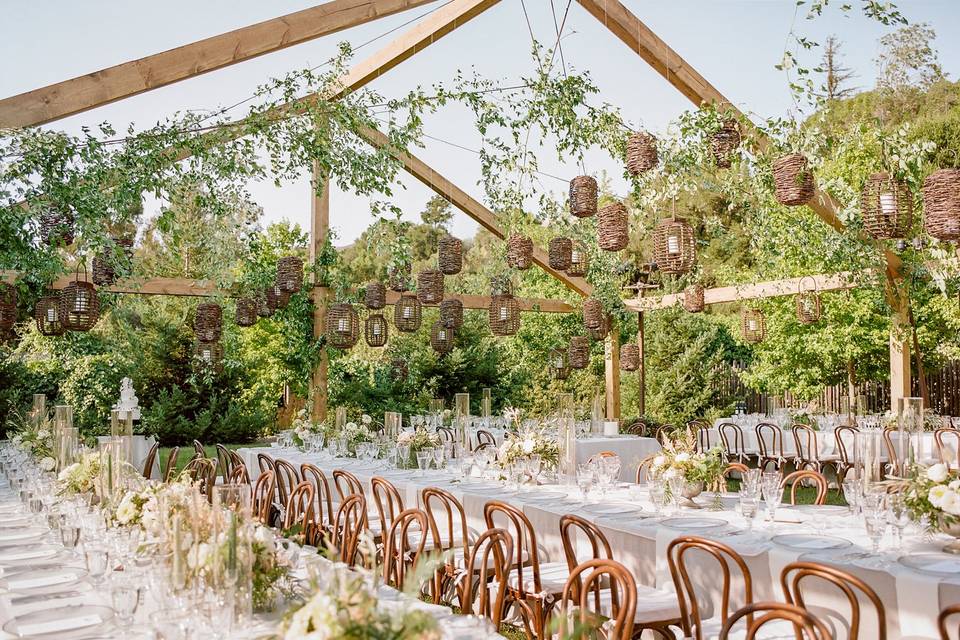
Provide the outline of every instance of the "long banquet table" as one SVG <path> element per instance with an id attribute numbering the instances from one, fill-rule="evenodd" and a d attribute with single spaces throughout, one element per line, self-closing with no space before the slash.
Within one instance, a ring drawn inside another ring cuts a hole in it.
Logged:
<path id="1" fill-rule="evenodd" d="M 500 482 L 476 479 L 464 482 L 443 471 L 401 471 L 355 460 L 274 448 L 240 450 L 256 469 L 256 453 L 263 451 L 297 464 L 310 461 L 329 475 L 335 469 L 348 469 L 368 485 L 373 476 L 385 477 L 398 487 L 407 507 L 419 505 L 419 492 L 427 486 L 438 486 L 452 492 L 463 504 L 471 529 L 484 531 L 483 508 L 489 500 L 503 500 L 520 507 L 533 524 L 541 551 L 550 561 L 564 561 L 558 518 L 567 513 L 581 515 L 596 523 L 609 539 L 616 560 L 625 564 L 639 584 L 673 589 L 666 558 L 667 545 L 678 536 L 694 534 L 722 541 L 742 554 L 752 574 L 754 600 L 783 600 L 778 579 L 783 566 L 798 560 L 814 560 L 838 566 L 865 580 L 879 595 L 886 607 L 888 639 L 936 638 L 936 617 L 942 607 L 960 602 L 960 561 L 944 555 L 942 561 L 952 568 L 949 576 L 935 576 L 913 570 L 894 561 L 880 569 L 863 565 L 864 558 L 852 557 L 854 553 L 870 556 L 869 543 L 860 520 L 847 515 L 846 507 L 781 506 L 777 511 L 778 522 L 769 525 L 761 521 L 764 511 L 758 514 L 753 533 L 745 533 L 744 521 L 734 509 L 735 497 L 725 496 L 723 511 L 685 510 L 679 516 L 718 520 L 716 529 L 704 530 L 693 527 L 693 523 L 655 515 L 644 486 L 624 484 L 602 497 L 583 504 L 576 487 L 545 485 L 517 493 Z M 846 637 L 842 627 L 850 617 L 845 599 L 836 591 L 826 589 L 806 593 L 808 606 L 834 621 L 838 640 Z M 704 564 L 692 574 L 715 608 L 719 603 L 720 578 Z M 941 536 L 929 541 L 917 532 L 906 537 L 907 554 L 936 553 L 948 539 Z M 788 547 L 770 537 L 784 534 L 810 534 L 801 541 L 801 548 Z M 865 613 L 859 638 L 876 638 L 877 621 Z M 821 550 L 816 539 L 850 541 L 848 547 L 837 550 Z M 742 598 L 742 587 L 734 589 L 734 602 Z M 711 498 L 700 496 L 699 501 L 708 507 Z"/>

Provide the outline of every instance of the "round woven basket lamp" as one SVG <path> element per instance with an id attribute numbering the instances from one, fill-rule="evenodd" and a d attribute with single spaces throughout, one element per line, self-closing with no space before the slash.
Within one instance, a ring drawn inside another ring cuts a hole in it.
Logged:
<path id="1" fill-rule="evenodd" d="M 441 272 L 446 275 L 453 275 L 458 274 L 462 270 L 463 258 L 463 244 L 461 240 L 448 234 L 438 239 L 438 267 Z"/>
<path id="2" fill-rule="evenodd" d="M 223 345 L 218 341 L 210 342 L 198 341 L 195 346 L 194 353 L 198 366 L 212 368 L 217 371 L 221 370 L 224 353 Z"/>
<path id="3" fill-rule="evenodd" d="M 629 240 L 629 229 L 627 208 L 623 203 L 615 202 L 601 208 L 597 216 L 597 226 L 598 244 L 602 250 L 613 252 L 619 251 L 627 247 Z"/>
<path id="4" fill-rule="evenodd" d="M 222 310 L 219 304 L 212 303 L 201 303 L 197 305 L 194 320 L 194 332 L 199 342 L 213 342 L 219 340 L 222 334 Z"/>
<path id="5" fill-rule="evenodd" d="M 640 352 L 639 345 L 635 343 L 628 343 L 621 346 L 619 357 L 620 369 L 623 371 L 632 372 L 637 371 L 640 367 Z"/>
<path id="6" fill-rule="evenodd" d="M 572 369 L 583 369 L 588 366 L 590 358 L 590 339 L 586 336 L 573 336 L 570 341 L 567 354 L 568 365 Z"/>
<path id="7" fill-rule="evenodd" d="M 378 281 L 372 281 L 367 284 L 364 294 L 364 301 L 366 308 L 373 310 L 382 309 L 386 306 L 386 286 L 382 283 Z"/>
<path id="8" fill-rule="evenodd" d="M 573 244 L 571 238 L 561 237 L 551 239 L 548 246 L 548 263 L 551 268 L 561 271 L 569 270 L 572 256 Z"/>
<path id="9" fill-rule="evenodd" d="M 598 199 L 598 185 L 596 180 L 590 176 L 577 176 L 570 181 L 569 186 L 569 203 L 571 215 L 581 218 L 591 217 L 597 213 Z"/>
<path id="10" fill-rule="evenodd" d="M 533 263 L 533 244 L 531 238 L 518 234 L 512 234 L 508 237 L 507 244 L 507 264 L 512 268 L 520 270 L 525 270 L 530 268 Z"/>
<path id="11" fill-rule="evenodd" d="M 98 322 L 100 302 L 95 287 L 91 282 L 79 279 L 79 265 L 76 279 L 68 284 L 61 292 L 59 318 L 65 330 L 80 331 L 88 331 Z M 86 276 L 86 269 L 84 265 L 84 271 Z"/>
<path id="12" fill-rule="evenodd" d="M 57 336 L 62 335 L 65 331 L 60 320 L 59 315 L 60 295 L 56 292 L 51 292 L 38 300 L 34 312 L 34 317 L 38 331 L 42 334 L 48 336 Z"/>
<path id="13" fill-rule="evenodd" d="M 683 305 L 686 311 L 693 313 L 698 313 L 704 311 L 705 306 L 704 295 L 704 287 L 699 284 L 694 284 L 687 287 L 683 293 Z"/>
<path id="14" fill-rule="evenodd" d="M 812 278 L 807 277 L 802 279 L 798 286 L 798 293 L 796 297 L 796 311 L 797 317 L 800 323 L 808 325 L 817 323 L 820 319 L 822 314 L 822 306 L 820 296 L 816 289 L 816 281 Z M 813 284 L 813 288 L 804 290 L 804 283 L 808 280 Z"/>
<path id="15" fill-rule="evenodd" d="M 329 345 L 338 349 L 348 349 L 354 346 L 359 339 L 359 316 L 351 304 L 345 303 L 338 303 L 329 306 L 325 319 L 325 334 Z"/>
<path id="16" fill-rule="evenodd" d="M 499 336 L 508 336 L 516 334 L 519 329 L 520 323 L 520 315 L 519 304 L 512 294 L 492 296 L 488 312 L 490 329 L 493 334 Z"/>
<path id="17" fill-rule="evenodd" d="M 412 267 L 410 263 L 405 263 L 398 266 L 388 268 L 388 285 L 392 291 L 403 292 L 408 290 L 410 285 L 410 279 L 412 271 Z"/>
<path id="18" fill-rule="evenodd" d="M 50 247 L 71 245 L 75 241 L 74 220 L 72 213 L 52 210 L 48 210 L 41 214 L 39 223 L 41 240 Z"/>
<path id="19" fill-rule="evenodd" d="M 929 235 L 942 241 L 952 241 L 960 239 L 960 169 L 941 169 L 927 176 L 923 182 L 922 193 L 925 213 L 924 228 Z"/>
<path id="20" fill-rule="evenodd" d="M 14 285 L 7 283 L 0 282 L 0 330 L 9 330 L 14 326 L 17 316 L 17 290 Z"/>
<path id="21" fill-rule="evenodd" d="M 381 347 L 386 344 L 388 337 L 388 323 L 382 314 L 378 313 L 372 313 L 366 319 L 364 325 L 364 333 L 367 344 L 372 347 Z"/>
<path id="22" fill-rule="evenodd" d="M 463 324 L 463 303 L 458 299 L 447 299 L 440 304 L 439 311 L 440 316 L 439 320 L 443 326 L 453 329 L 459 329 Z"/>
<path id="23" fill-rule="evenodd" d="M 802 154 L 794 153 L 779 157 L 773 164 L 773 175 L 775 186 L 775 195 L 778 202 L 786 206 L 798 206 L 806 204 L 813 196 L 816 190 L 813 173 L 808 167 L 808 161 Z"/>
<path id="24" fill-rule="evenodd" d="M 667 274 L 682 274 L 692 270 L 696 260 L 696 246 L 693 228 L 682 218 L 671 217 L 661 220 L 655 228 L 653 234 L 654 258 L 660 271 Z"/>
<path id="25" fill-rule="evenodd" d="M 603 340 L 609 332 L 611 325 L 610 317 L 604 314 L 600 325 L 595 327 L 586 327 L 585 331 L 590 338 L 594 340 Z"/>
<path id="26" fill-rule="evenodd" d="M 568 378 L 570 373 L 570 368 L 567 359 L 567 352 L 562 349 L 552 349 L 549 354 L 549 364 L 550 370 L 554 378 L 558 380 L 564 380 Z"/>
<path id="27" fill-rule="evenodd" d="M 284 291 L 278 284 L 274 284 L 271 288 L 275 299 L 275 309 L 281 309 L 286 308 L 289 303 L 292 294 L 288 291 Z"/>
<path id="28" fill-rule="evenodd" d="M 881 172 L 870 175 L 861 191 L 861 211 L 865 230 L 874 239 L 893 239 L 906 238 L 910 232 L 913 220 L 913 197 L 906 183 L 895 179 L 889 173 Z"/>
<path id="29" fill-rule="evenodd" d="M 742 317 L 742 337 L 748 343 L 754 344 L 762 342 L 765 337 L 765 320 L 762 312 L 757 309 L 748 309 L 743 312 Z"/>
<path id="30" fill-rule="evenodd" d="M 577 277 L 581 277 L 585 276 L 589 267 L 589 255 L 586 247 L 582 242 L 576 241 L 571 249 L 571 257 L 570 266 L 566 271 L 567 275 Z"/>
<path id="31" fill-rule="evenodd" d="M 302 289 L 304 278 L 304 267 L 303 262 L 299 257 L 293 256 L 289 256 L 278 259 L 277 270 L 276 283 L 283 292 L 290 293 L 294 293 L 298 292 Z"/>
<path id="32" fill-rule="evenodd" d="M 644 173 L 657 166 L 659 159 L 657 148 L 657 142 L 654 136 L 646 132 L 639 132 L 631 135 L 627 141 L 626 165 L 629 172 L 635 176 Z"/>
<path id="33" fill-rule="evenodd" d="M 116 275 L 114 267 L 108 254 L 101 254 L 94 257 L 92 261 L 92 281 L 99 286 L 108 286 L 113 284 L 116 280 Z"/>
<path id="34" fill-rule="evenodd" d="M 254 298 L 246 297 L 239 297 L 236 302 L 236 324 L 241 327 L 246 327 L 253 326 L 256 322 L 258 317 L 257 308 L 257 302 Z"/>
<path id="35" fill-rule="evenodd" d="M 431 332 L 430 343 L 432 348 L 437 352 L 441 354 L 447 353 L 452 350 L 455 334 L 455 330 L 444 326 L 439 320 L 432 325 Z"/>
<path id="36" fill-rule="evenodd" d="M 409 333 L 415 332 L 421 327 L 422 311 L 422 306 L 416 296 L 408 294 L 400 295 L 400 297 L 394 307 L 394 323 L 398 330 L 402 332 Z"/>
<path id="37" fill-rule="evenodd" d="M 720 168 L 730 168 L 734 155 L 741 142 L 741 136 L 737 122 L 733 118 L 728 118 L 723 120 L 719 129 L 711 135 L 710 143 L 716 166 Z"/>
<path id="38" fill-rule="evenodd" d="M 444 292 L 444 274 L 438 270 L 428 269 L 418 273 L 417 280 L 417 297 L 422 304 L 438 304 L 443 300 Z"/>
<path id="39" fill-rule="evenodd" d="M 596 328 L 602 326 L 605 314 L 602 304 L 597 298 L 589 297 L 583 301 L 583 321 L 586 328 Z"/>

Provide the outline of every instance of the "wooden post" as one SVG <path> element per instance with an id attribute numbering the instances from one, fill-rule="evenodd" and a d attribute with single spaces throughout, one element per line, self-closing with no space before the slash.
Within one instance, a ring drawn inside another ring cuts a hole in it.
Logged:
<path id="1" fill-rule="evenodd" d="M 329 176 L 321 174 L 318 163 L 315 161 L 313 165 L 311 204 L 311 222 L 310 261 L 315 266 L 326 242 L 329 229 Z M 325 420 L 327 412 L 328 380 L 328 360 L 326 348 L 323 348 L 313 373 L 311 382 L 312 414 L 313 420 Z M 324 332 L 324 324 L 329 293 L 328 288 L 315 285 L 313 291 L 313 301 L 315 306 L 313 334 L 315 338 L 320 338 Z M 317 196 L 317 185 L 322 185 L 322 193 Z"/>
<path id="2" fill-rule="evenodd" d="M 890 399 L 892 411 L 897 411 L 898 399 L 911 396 L 911 357 L 909 343 L 909 317 L 906 310 L 901 310 L 893 315 L 893 323 L 890 336 L 890 384 L 891 392 Z"/>
<path id="3" fill-rule="evenodd" d="M 639 350 L 640 362 L 638 372 L 638 405 L 639 417 L 643 417 L 645 413 L 645 350 L 644 335 L 645 311 L 638 311 L 638 332 L 637 339 Z"/>
<path id="4" fill-rule="evenodd" d="M 619 331 L 618 327 L 613 327 L 605 340 L 605 381 L 606 415 L 607 420 L 619 420 L 621 412 L 620 374 L 619 363 Z"/>

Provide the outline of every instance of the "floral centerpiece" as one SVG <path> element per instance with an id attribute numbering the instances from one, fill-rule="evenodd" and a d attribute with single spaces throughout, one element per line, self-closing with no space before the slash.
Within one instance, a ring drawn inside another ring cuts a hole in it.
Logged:
<path id="1" fill-rule="evenodd" d="M 405 466 L 416 466 L 416 454 L 421 451 L 434 448 L 442 445 L 442 439 L 439 434 L 429 432 L 421 426 L 413 430 L 402 431 L 398 434 L 396 443 L 399 450 L 403 450 L 408 447 L 409 454 L 406 460 L 401 460 L 401 464 Z"/>
<path id="2" fill-rule="evenodd" d="M 724 452 L 720 445 L 704 453 L 697 451 L 696 440 L 691 431 L 687 430 L 665 441 L 662 451 L 651 458 L 651 474 L 668 480 L 679 477 L 685 479 L 686 487 L 683 496 L 690 501 L 706 487 L 717 487 L 722 483 L 725 466 Z"/>
<path id="3" fill-rule="evenodd" d="M 939 463 L 919 471 L 914 478 L 896 483 L 913 520 L 932 529 L 936 529 L 960 539 L 960 478 L 956 471 L 951 471 L 946 465 Z M 960 540 L 947 545 L 945 550 L 955 553 L 960 552 Z"/>
<path id="4" fill-rule="evenodd" d="M 12 444 L 18 446 L 33 457 L 43 471 L 54 471 L 57 465 L 55 457 L 53 437 L 53 427 L 52 420 L 46 415 L 35 415 L 32 411 L 29 417 L 25 417 L 15 411 L 8 421 L 8 430 L 14 433 L 10 439 Z"/>
<path id="5" fill-rule="evenodd" d="M 790 412 L 791 425 L 798 424 L 808 426 L 815 430 L 819 431 L 819 424 L 814 417 L 813 409 L 809 406 L 789 411 Z"/>
<path id="6" fill-rule="evenodd" d="M 58 475 L 59 494 L 67 495 L 91 494 L 96 491 L 101 470 L 99 453 L 85 453 L 79 461 L 64 468 Z"/>
<path id="7" fill-rule="evenodd" d="M 357 445 L 373 441 L 373 434 L 368 426 L 373 423 L 371 418 L 365 414 L 361 418 L 361 423 L 347 422 L 343 427 L 337 437 L 346 442 L 349 455 L 355 455 Z M 368 418 L 368 422 L 364 422 L 364 418 Z"/>
<path id="8" fill-rule="evenodd" d="M 546 434 L 543 430 L 528 428 L 516 434 L 509 434 L 500 447 L 498 458 L 500 463 L 505 466 L 524 460 L 529 460 L 534 456 L 538 456 L 543 467 L 554 471 L 559 464 L 560 450 L 559 444 L 555 437 Z"/>
<path id="9" fill-rule="evenodd" d="M 302 450 L 305 446 L 307 439 L 312 435 L 323 434 L 327 440 L 332 437 L 331 434 L 333 430 L 332 425 L 328 425 L 327 421 L 314 422 L 310 418 L 308 411 L 305 408 L 300 410 L 291 425 L 291 433 L 295 446 Z"/>

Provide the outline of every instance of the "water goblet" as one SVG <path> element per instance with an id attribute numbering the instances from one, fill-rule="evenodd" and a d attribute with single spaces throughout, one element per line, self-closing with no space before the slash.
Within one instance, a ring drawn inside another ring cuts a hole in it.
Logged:
<path id="1" fill-rule="evenodd" d="M 130 626 L 133 622 L 135 614 L 140 602 L 141 588 L 130 580 L 120 580 L 111 585 L 110 590 L 112 604 L 121 626 L 126 627 Z"/>
<path id="2" fill-rule="evenodd" d="M 65 524 L 61 523 L 60 527 L 59 527 L 61 542 L 64 547 L 71 550 L 75 549 L 79 542 L 81 533 L 80 527 L 72 524 Z"/>
<path id="3" fill-rule="evenodd" d="M 589 500 L 589 495 L 596 479 L 596 473 L 593 465 L 587 464 L 579 464 L 577 470 L 577 483 L 582 495 L 582 501 L 586 504 Z"/>
<path id="4" fill-rule="evenodd" d="M 752 491 L 748 488 L 741 488 L 739 495 L 739 506 L 741 515 L 745 520 L 748 533 L 752 531 L 753 523 L 755 517 L 758 510 L 758 496 L 756 492 Z"/>
<path id="5" fill-rule="evenodd" d="M 892 526 L 895 536 L 895 547 L 898 551 L 902 551 L 903 547 L 903 535 L 904 531 L 911 521 L 909 509 L 908 510 L 903 494 L 891 494 L 888 499 L 888 522 Z"/>
<path id="6" fill-rule="evenodd" d="M 686 480 L 682 475 L 678 474 L 667 479 L 667 484 L 670 491 L 671 499 L 674 505 L 675 513 L 679 513 L 681 509 L 680 504 L 683 492 L 686 486 Z"/>
<path id="7" fill-rule="evenodd" d="M 433 460 L 437 469 L 439 470 L 443 468 L 445 459 L 445 450 L 443 446 L 437 446 L 432 449 Z"/>
<path id="8" fill-rule="evenodd" d="M 845 479 L 842 484 L 842 490 L 851 515 L 856 515 L 859 511 L 861 501 L 860 499 L 862 486 L 859 480 L 855 479 Z"/>
<path id="9" fill-rule="evenodd" d="M 419 476 L 424 476 L 427 469 L 429 469 L 430 463 L 432 459 L 432 451 L 427 450 L 416 451 L 416 458 L 419 471 Z"/>
<path id="10" fill-rule="evenodd" d="M 105 548 L 95 545 L 87 545 L 85 542 L 85 548 L 83 554 L 86 568 L 89 575 L 95 585 L 100 585 L 109 567 L 109 553 Z"/>
<path id="11" fill-rule="evenodd" d="M 769 483 L 765 481 L 762 486 L 762 494 L 767 510 L 767 520 L 772 524 L 774 523 L 776 510 L 781 502 L 784 489 L 778 482 L 774 483 Z"/>

